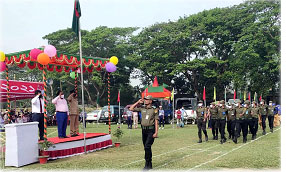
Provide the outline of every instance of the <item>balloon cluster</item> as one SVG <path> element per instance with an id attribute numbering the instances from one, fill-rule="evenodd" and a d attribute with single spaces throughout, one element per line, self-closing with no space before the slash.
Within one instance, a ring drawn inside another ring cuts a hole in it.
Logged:
<path id="1" fill-rule="evenodd" d="M 36 48 L 31 50 L 30 53 L 32 59 L 37 60 L 40 64 L 45 65 L 49 64 L 50 60 L 50 58 L 55 56 L 57 52 L 56 48 L 52 45 L 47 45 L 46 47 L 45 45 L 44 51 L 43 53 L 40 49 L 36 49 Z"/>
<path id="2" fill-rule="evenodd" d="M 116 56 L 112 56 L 110 59 L 110 60 L 105 66 L 107 72 L 115 72 L 117 68 L 116 66 L 118 63 L 118 58 Z"/>
<path id="3" fill-rule="evenodd" d="M 0 72 L 1 72 L 5 71 L 6 67 L 5 59 L 5 55 L 4 52 L 0 51 Z"/>

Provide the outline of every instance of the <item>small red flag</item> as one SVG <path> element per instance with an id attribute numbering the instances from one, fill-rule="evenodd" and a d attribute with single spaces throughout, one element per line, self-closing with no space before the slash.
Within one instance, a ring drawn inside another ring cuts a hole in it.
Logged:
<path id="1" fill-rule="evenodd" d="M 234 98 L 233 98 L 235 101 L 236 97 L 236 90 L 234 90 Z"/>
<path id="2" fill-rule="evenodd" d="M 118 97 L 117 102 L 120 102 L 120 89 L 118 92 Z"/>
<path id="3" fill-rule="evenodd" d="M 249 91 L 248 98 L 250 102 L 251 100 L 251 96 Z"/>
<path id="4" fill-rule="evenodd" d="M 206 100 L 206 97 L 205 88 L 204 86 L 203 96 L 203 100 Z"/>
<path id="5" fill-rule="evenodd" d="M 263 100 L 262 99 L 262 95 L 260 95 L 259 101 Z"/>

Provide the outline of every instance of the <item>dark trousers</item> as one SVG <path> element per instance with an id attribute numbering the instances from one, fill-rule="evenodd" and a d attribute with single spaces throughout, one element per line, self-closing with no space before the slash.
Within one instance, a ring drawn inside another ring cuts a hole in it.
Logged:
<path id="1" fill-rule="evenodd" d="M 127 120 L 128 128 L 132 129 L 132 119 L 130 115 L 128 118 L 127 116 Z"/>
<path id="2" fill-rule="evenodd" d="M 211 122 L 212 124 L 212 119 L 209 119 L 208 122 L 208 128 L 212 128 Z"/>
<path id="3" fill-rule="evenodd" d="M 66 112 L 56 112 L 57 125 L 58 129 L 58 137 L 66 137 L 66 133 L 67 123 L 68 116 Z"/>
<path id="4" fill-rule="evenodd" d="M 236 120 L 236 125 L 235 129 L 236 127 L 235 132 L 235 137 L 237 138 L 240 133 L 240 132 L 242 129 L 243 137 L 245 139 L 247 138 L 248 130 L 248 125 L 247 120 Z"/>
<path id="5" fill-rule="evenodd" d="M 221 135 L 221 139 L 225 139 L 225 128 L 226 120 L 224 119 L 219 119 L 219 131 Z"/>
<path id="6" fill-rule="evenodd" d="M 152 161 L 152 152 L 151 147 L 154 142 L 153 134 L 155 133 L 155 129 L 142 129 L 142 139 L 145 152 L 145 161 L 149 163 Z"/>
<path id="7" fill-rule="evenodd" d="M 203 119 L 198 119 L 197 122 L 198 132 L 198 136 L 201 141 L 202 135 L 201 131 L 203 131 L 206 138 L 207 136 L 206 125 L 206 121 L 203 121 Z"/>
<path id="8" fill-rule="evenodd" d="M 211 119 L 212 124 L 211 122 L 212 128 L 212 132 L 213 136 L 218 136 L 218 120 L 216 119 Z"/>
<path id="9" fill-rule="evenodd" d="M 272 129 L 273 129 L 274 116 L 268 116 L 269 128 Z"/>
<path id="10" fill-rule="evenodd" d="M 231 120 L 227 121 L 227 130 L 229 134 L 230 139 L 232 137 L 234 137 L 235 133 L 235 120 Z"/>
<path id="11" fill-rule="evenodd" d="M 263 130 L 267 129 L 266 128 L 266 115 L 261 115 L 262 125 Z"/>
<path id="12" fill-rule="evenodd" d="M 162 124 L 164 128 L 164 121 L 163 116 L 159 116 L 159 127 L 161 127 L 161 123 Z"/>
<path id="13" fill-rule="evenodd" d="M 33 113 L 32 116 L 32 121 L 35 122 L 39 122 L 38 126 L 39 130 L 39 136 L 41 140 L 44 140 L 44 114 L 42 113 Z"/>
<path id="14" fill-rule="evenodd" d="M 256 136 L 258 129 L 258 118 L 252 118 L 253 132 L 252 134 L 255 136 Z"/>

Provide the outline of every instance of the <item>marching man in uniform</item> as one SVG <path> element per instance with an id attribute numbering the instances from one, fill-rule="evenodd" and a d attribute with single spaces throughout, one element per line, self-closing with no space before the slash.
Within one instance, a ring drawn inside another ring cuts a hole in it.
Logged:
<path id="1" fill-rule="evenodd" d="M 203 132 L 205 136 L 205 141 L 208 141 L 208 137 L 206 129 L 206 127 L 207 113 L 206 108 L 203 107 L 203 102 L 200 100 L 198 105 L 199 109 L 198 107 L 196 111 L 197 117 L 197 121 L 198 133 L 199 139 L 198 143 L 202 143 L 202 135 L 201 131 L 203 130 Z"/>
<path id="2" fill-rule="evenodd" d="M 264 100 L 261 100 L 261 105 L 259 111 L 260 117 L 262 121 L 262 125 L 263 133 L 261 134 L 265 135 L 266 133 L 265 128 L 266 130 L 266 124 L 267 110 L 267 105 L 264 104 Z"/>
<path id="3" fill-rule="evenodd" d="M 145 153 L 145 165 L 144 170 L 147 170 L 152 169 L 152 152 L 151 147 L 154 141 L 154 139 L 158 137 L 158 118 L 159 120 L 158 113 L 158 109 L 156 109 L 152 108 L 152 96 L 149 95 L 143 99 L 138 100 L 137 102 L 133 104 L 130 108 L 131 111 L 136 111 L 141 112 L 142 118 L 141 122 L 142 132 L 142 139 L 144 147 Z M 142 106 L 143 102 L 146 105 Z M 136 107 L 138 105 L 141 107 Z"/>

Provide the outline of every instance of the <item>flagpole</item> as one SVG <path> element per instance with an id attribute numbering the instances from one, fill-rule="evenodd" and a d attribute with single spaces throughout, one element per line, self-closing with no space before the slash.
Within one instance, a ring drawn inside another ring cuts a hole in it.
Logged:
<path id="1" fill-rule="evenodd" d="M 120 108 L 120 100 L 121 102 L 120 97 L 120 88 L 119 90 L 119 95 L 118 93 L 119 99 L 119 125 L 121 125 L 121 121 Z"/>
<path id="2" fill-rule="evenodd" d="M 81 86 L 82 90 L 81 88 L 82 96 L 82 106 L 83 112 L 82 110 L 83 114 L 83 125 L 84 141 L 84 152 L 87 153 L 86 150 L 86 138 L 85 123 L 85 112 L 84 97 L 83 81 L 83 66 L 82 53 L 81 38 L 80 20 L 79 18 L 79 40 L 80 56 L 80 60 L 81 64 L 80 62 L 81 74 Z"/>
<path id="3" fill-rule="evenodd" d="M 175 106 L 174 103 L 174 95 L 173 98 L 173 128 L 174 130 L 174 125 L 175 121 L 174 116 L 175 111 L 174 106 Z"/>

